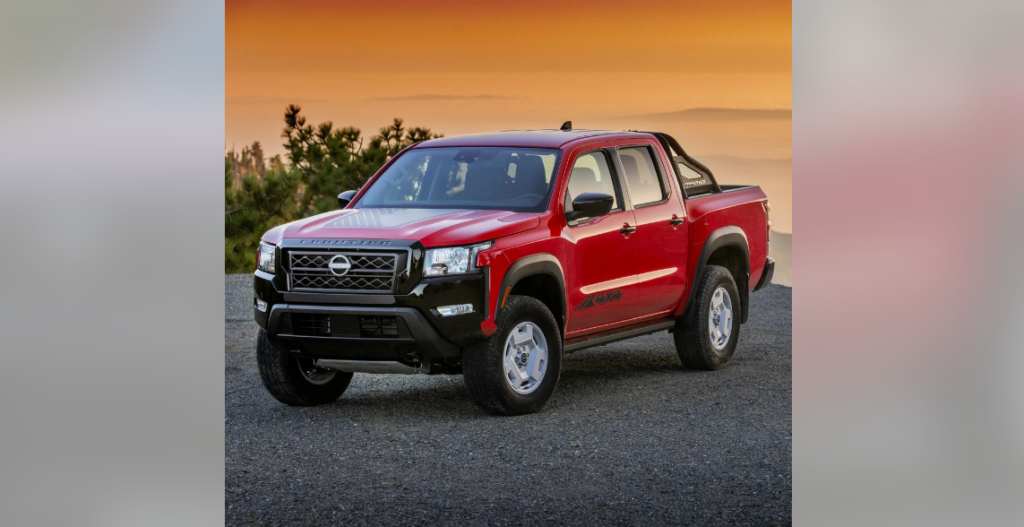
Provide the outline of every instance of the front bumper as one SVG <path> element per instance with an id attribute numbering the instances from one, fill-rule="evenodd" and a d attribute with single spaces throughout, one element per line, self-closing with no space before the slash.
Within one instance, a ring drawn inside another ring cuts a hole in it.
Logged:
<path id="1" fill-rule="evenodd" d="M 370 361 L 397 361 L 405 364 L 457 362 L 461 355 L 461 349 L 487 339 L 480 326 L 487 316 L 487 273 L 423 279 L 405 295 L 316 293 L 287 291 L 283 277 L 256 270 L 254 277 L 254 319 L 267 333 L 269 341 L 279 350 L 315 358 Z M 436 311 L 437 306 L 473 304 L 473 313 L 443 317 Z M 266 311 L 261 311 L 256 305 L 257 299 L 267 302 Z"/>
<path id="2" fill-rule="evenodd" d="M 769 257 L 766 260 L 765 265 L 759 280 L 753 291 L 757 291 L 770 284 L 773 276 L 775 262 L 773 258 Z"/>

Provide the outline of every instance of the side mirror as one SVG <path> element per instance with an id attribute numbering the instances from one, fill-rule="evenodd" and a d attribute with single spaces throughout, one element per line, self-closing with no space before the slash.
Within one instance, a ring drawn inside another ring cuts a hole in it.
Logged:
<path id="1" fill-rule="evenodd" d="M 587 192 L 577 196 L 572 202 L 572 210 L 566 213 L 567 220 L 572 221 L 587 218 L 592 218 L 602 216 L 609 213 L 614 203 L 614 199 L 611 195 L 600 193 L 591 193 Z"/>
<path id="2" fill-rule="evenodd" d="M 343 192 L 338 195 L 339 208 L 345 209 L 357 193 L 356 189 Z"/>

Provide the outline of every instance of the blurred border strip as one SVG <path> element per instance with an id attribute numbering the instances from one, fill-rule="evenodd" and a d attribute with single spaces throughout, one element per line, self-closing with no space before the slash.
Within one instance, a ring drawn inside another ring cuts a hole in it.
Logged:
<path id="1" fill-rule="evenodd" d="M 191 0 L 170 2 L 8 0 L 0 4 L 0 146 L 0 224 L 4 225 L 0 314 L 0 414 L 4 418 L 0 442 L 0 525 L 223 525 L 223 296 L 224 4 Z"/>
<path id="2" fill-rule="evenodd" d="M 1005 1 L 948 2 L 798 0 L 794 5 L 794 217 L 799 235 L 792 250 L 802 285 L 794 291 L 794 521 L 806 525 L 1006 525 L 1020 523 L 1024 480 L 1024 400 L 1020 372 L 1024 370 L 1024 341 L 1019 330 L 1024 283 L 1020 274 L 1024 148 L 1024 3 Z"/>

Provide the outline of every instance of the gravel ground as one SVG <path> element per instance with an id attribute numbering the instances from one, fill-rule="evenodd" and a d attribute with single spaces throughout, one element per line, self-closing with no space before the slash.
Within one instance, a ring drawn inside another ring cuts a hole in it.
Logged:
<path id="1" fill-rule="evenodd" d="M 567 355 L 556 394 L 541 413 L 513 418 L 490 417 L 473 405 L 460 376 L 357 375 L 339 402 L 315 408 L 292 408 L 276 402 L 262 387 L 253 355 L 257 330 L 251 314 L 251 275 L 225 277 L 226 524 L 231 525 L 770 525 L 791 523 L 791 288 L 774 285 L 753 295 L 749 323 L 743 326 L 736 356 L 727 368 L 713 373 L 683 370 L 666 331 Z"/>

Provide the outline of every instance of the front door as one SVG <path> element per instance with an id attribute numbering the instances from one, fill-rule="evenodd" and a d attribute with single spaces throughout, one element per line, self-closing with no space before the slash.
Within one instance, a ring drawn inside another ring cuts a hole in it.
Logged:
<path id="1" fill-rule="evenodd" d="M 582 335 L 590 330 L 597 331 L 603 326 L 624 321 L 634 316 L 637 303 L 637 237 L 629 230 L 635 227 L 633 212 L 624 209 L 620 191 L 612 171 L 613 162 L 610 153 L 604 150 L 595 150 L 579 155 L 575 160 L 567 188 L 565 203 L 568 211 L 573 198 L 587 192 L 605 193 L 614 197 L 616 201 L 610 214 L 595 218 L 583 218 L 567 226 L 562 235 L 574 245 L 570 257 L 572 268 L 566 272 L 568 294 L 567 309 L 567 332 Z"/>

